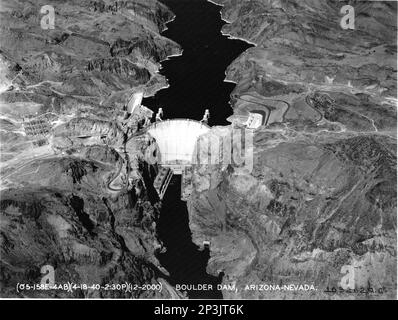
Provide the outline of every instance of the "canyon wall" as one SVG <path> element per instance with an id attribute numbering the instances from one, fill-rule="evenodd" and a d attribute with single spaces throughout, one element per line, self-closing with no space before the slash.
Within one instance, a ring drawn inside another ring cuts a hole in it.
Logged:
<path id="1" fill-rule="evenodd" d="M 174 298 L 180 296 L 167 282 L 167 274 L 154 256 L 160 245 L 156 232 L 160 204 L 152 187 L 155 169 L 144 161 L 143 154 L 153 141 L 144 135 L 131 139 L 152 112 L 144 107 L 132 114 L 127 112 L 131 96 L 135 93 L 150 95 L 166 85 L 166 81 L 158 72 L 162 60 L 181 51 L 179 45 L 159 35 L 174 15 L 163 5 L 156 1 L 93 1 L 89 0 L 43 1 L 1 0 L 0 50 L 1 82 L 0 102 L 1 124 L 1 241 L 0 284 L 2 297 L 83 297 Z M 44 276 L 41 272 L 44 265 L 54 268 L 56 284 L 75 283 L 73 290 L 17 290 L 17 284 L 40 284 Z M 81 284 L 91 285 L 123 284 L 127 282 L 138 285 L 138 290 L 114 290 L 82 289 Z M 55 8 L 54 29 L 43 28 L 41 22 L 47 12 L 39 12 L 45 4 Z M 140 287 L 145 284 L 162 284 L 163 290 L 145 290 Z"/>
<path id="2" fill-rule="evenodd" d="M 226 72 L 226 79 L 238 83 L 230 99 L 234 114 L 230 119 L 234 124 L 229 128 L 213 127 L 207 137 L 211 142 L 232 139 L 232 154 L 242 151 L 241 134 L 252 135 L 253 169 L 227 161 L 211 167 L 196 165 L 194 177 L 194 191 L 188 203 L 193 241 L 199 245 L 205 240 L 211 242 L 211 255 L 207 271 L 215 275 L 224 271 L 224 285 L 235 285 L 236 290 L 223 290 L 224 298 L 284 299 L 375 299 L 396 297 L 396 97 L 396 57 L 397 5 L 391 2 L 349 2 L 355 9 L 355 30 L 342 29 L 340 9 L 346 3 L 339 1 L 250 1 L 216 0 L 222 6 L 221 15 L 229 23 L 223 27 L 223 33 L 255 44 L 232 63 Z M 267 117 L 267 125 L 252 130 L 244 129 L 248 114 L 259 110 Z M 314 290 L 270 290 L 270 285 L 314 285 Z M 229 148 L 220 143 L 220 154 Z M 263 284 L 263 289 L 250 287 Z"/>

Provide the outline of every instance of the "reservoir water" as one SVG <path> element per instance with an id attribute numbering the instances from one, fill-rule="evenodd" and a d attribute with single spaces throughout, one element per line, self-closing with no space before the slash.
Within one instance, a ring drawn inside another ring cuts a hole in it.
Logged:
<path id="1" fill-rule="evenodd" d="M 173 11 L 176 16 L 174 20 L 167 25 L 168 29 L 162 34 L 181 45 L 183 54 L 162 62 L 161 74 L 168 79 L 169 87 L 160 91 L 153 97 L 144 99 L 143 104 L 156 112 L 160 106 L 164 111 L 164 118 L 185 118 L 201 120 L 206 108 L 210 110 L 210 125 L 225 125 L 229 123 L 225 120 L 233 113 L 229 103 L 230 95 L 236 84 L 224 82 L 226 69 L 233 60 L 252 45 L 239 40 L 232 40 L 221 34 L 221 28 L 225 24 L 220 15 L 221 6 L 216 5 L 205 0 L 160 0 Z M 188 298 L 205 298 L 222 299 L 222 294 L 216 288 L 222 279 L 222 273 L 213 276 L 206 273 L 206 268 L 210 255 L 210 251 L 196 246 L 192 241 L 192 236 L 189 227 L 189 217 L 186 203 L 180 200 L 181 186 L 181 176 L 174 176 L 163 199 L 161 212 L 157 227 L 159 237 L 167 251 L 158 254 L 158 259 L 170 274 L 169 282 L 173 285 L 182 285 L 212 288 L 214 290 L 193 290 L 188 292 Z"/>
<path id="2" fill-rule="evenodd" d="M 155 111 L 160 107 L 164 108 L 164 118 L 186 118 L 201 120 L 205 110 L 209 108 L 211 116 L 209 125 L 228 125 L 226 118 L 232 114 L 232 110 L 229 104 L 230 94 L 235 87 L 233 83 L 224 82 L 226 69 L 238 56 L 252 45 L 240 40 L 233 40 L 221 34 L 221 28 L 225 23 L 221 18 L 220 11 L 222 7 L 204 0 L 161 0 L 176 16 L 174 20 L 167 25 L 167 30 L 161 34 L 180 44 L 183 50 L 183 54 L 162 62 L 162 68 L 160 73 L 168 79 L 169 87 L 160 91 L 153 97 L 144 99 L 143 104 Z"/>

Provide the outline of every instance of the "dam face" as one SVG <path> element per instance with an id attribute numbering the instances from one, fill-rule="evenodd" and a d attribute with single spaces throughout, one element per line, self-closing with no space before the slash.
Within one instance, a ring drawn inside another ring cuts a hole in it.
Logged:
<path id="1" fill-rule="evenodd" d="M 181 163 L 191 164 L 192 159 L 198 137 L 208 132 L 211 129 L 204 123 L 188 119 L 173 119 L 154 123 L 146 130 L 154 139 L 155 137 L 160 153 L 160 158 L 158 163 L 162 165 L 171 165 Z"/>
<path id="2" fill-rule="evenodd" d="M 169 87 L 158 92 L 154 97 L 143 99 L 143 104 L 156 112 L 159 107 L 163 109 L 165 119 L 173 119 L 168 121 L 159 121 L 149 127 L 148 132 L 158 143 L 162 165 L 172 162 L 190 163 L 197 138 L 209 130 L 209 126 L 199 122 L 207 108 L 210 112 L 209 125 L 225 125 L 230 124 L 225 120 L 233 113 L 229 102 L 231 93 L 236 84 L 224 82 L 226 68 L 243 52 L 252 46 L 243 41 L 230 39 L 220 33 L 225 22 L 221 19 L 220 11 L 222 7 L 204 0 L 161 0 L 164 4 L 172 10 L 177 17 L 167 25 L 167 30 L 162 34 L 180 44 L 184 53 L 180 56 L 171 57 L 162 63 L 160 73 L 168 79 Z M 222 280 L 222 275 L 208 275 L 206 270 L 211 248 L 199 248 L 192 241 L 192 236 L 189 226 L 189 216 L 186 204 L 181 198 L 181 180 L 185 178 L 178 174 L 171 179 L 162 199 L 162 207 L 157 227 L 158 234 L 167 251 L 158 255 L 158 259 L 171 275 L 169 280 L 173 285 L 189 287 L 207 287 L 207 290 L 187 290 L 188 298 L 209 298 L 222 299 L 222 294 L 216 287 Z"/>

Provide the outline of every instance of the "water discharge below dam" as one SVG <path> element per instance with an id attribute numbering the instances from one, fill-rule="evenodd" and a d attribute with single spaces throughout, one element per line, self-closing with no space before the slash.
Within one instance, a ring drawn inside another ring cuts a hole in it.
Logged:
<path id="1" fill-rule="evenodd" d="M 160 0 L 177 15 L 174 20 L 167 25 L 167 29 L 162 35 L 180 44 L 184 53 L 180 56 L 171 57 L 167 60 L 162 62 L 161 74 L 168 79 L 169 87 L 160 91 L 153 97 L 144 99 L 143 104 L 155 111 L 160 107 L 163 108 L 165 118 L 185 118 L 197 120 L 201 119 L 205 110 L 209 108 L 211 116 L 209 125 L 225 125 L 229 123 L 225 119 L 233 113 L 229 104 L 230 94 L 235 87 L 233 83 L 224 82 L 226 69 L 239 55 L 251 46 L 243 41 L 229 39 L 221 34 L 221 28 L 225 23 L 221 18 L 220 11 L 222 7 L 205 0 Z M 170 274 L 169 281 L 174 285 L 189 285 L 198 286 L 208 284 L 208 290 L 194 290 L 188 291 L 189 298 L 222 298 L 221 292 L 217 290 L 217 284 L 221 282 L 222 273 L 218 276 L 207 275 L 206 268 L 210 255 L 208 250 L 201 250 L 192 241 L 192 236 L 189 226 L 189 218 L 186 203 L 180 200 L 181 188 L 181 176 L 174 176 L 162 201 L 162 208 L 157 228 L 159 236 L 168 251 L 158 254 L 158 259 Z"/>
<path id="2" fill-rule="evenodd" d="M 172 285 L 192 285 L 196 286 L 204 284 L 212 285 L 213 290 L 187 290 L 189 298 L 208 298 L 217 299 L 222 298 L 221 292 L 216 290 L 217 283 L 220 283 L 221 278 L 212 276 L 206 273 L 206 268 L 209 257 L 209 251 L 205 250 L 201 251 L 192 241 L 187 208 L 186 203 L 180 199 L 181 176 L 174 175 L 162 202 L 162 208 L 158 225 L 158 235 L 167 249 L 167 252 L 157 255 L 160 262 L 170 274 L 170 281 Z"/>

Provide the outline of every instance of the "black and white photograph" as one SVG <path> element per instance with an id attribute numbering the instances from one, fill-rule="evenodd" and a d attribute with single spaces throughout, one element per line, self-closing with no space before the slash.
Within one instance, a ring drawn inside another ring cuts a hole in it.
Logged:
<path id="1" fill-rule="evenodd" d="M 147 314 L 189 319 L 195 315 L 230 317 L 247 314 L 244 301 L 287 300 L 397 300 L 397 1 L 333 0 L 0 0 L 0 300 L 134 300 L 154 303 Z M 193 299 L 197 307 L 189 308 L 177 303 Z"/>

